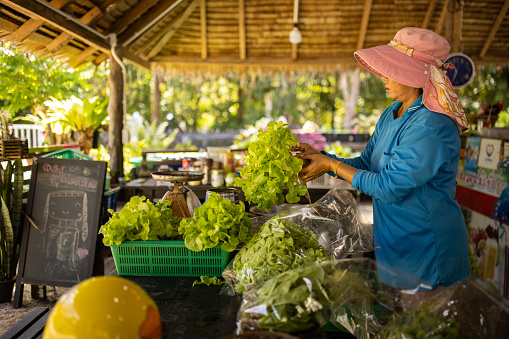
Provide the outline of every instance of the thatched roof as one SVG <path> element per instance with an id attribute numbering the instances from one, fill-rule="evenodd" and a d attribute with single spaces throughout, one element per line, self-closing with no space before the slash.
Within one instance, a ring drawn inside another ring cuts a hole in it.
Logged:
<path id="1" fill-rule="evenodd" d="M 168 68 L 190 70 L 215 70 L 256 68 L 289 69 L 335 69 L 340 65 L 355 65 L 354 50 L 388 43 L 398 29 L 407 26 L 423 27 L 433 30 L 450 40 L 453 52 L 462 52 L 470 56 L 476 64 L 509 64 L 509 0 L 298 0 L 298 27 L 302 33 L 302 42 L 296 46 L 289 43 L 289 34 L 294 22 L 295 0 L 51 0 L 0 0 L 0 40 L 13 42 L 18 47 L 37 54 L 62 58 L 74 65 L 89 61 L 98 64 L 109 58 L 110 43 L 106 36 L 111 33 L 117 33 L 119 43 L 124 46 L 124 58 L 148 68 L 152 65 L 163 65 Z M 459 4 L 465 4 L 462 11 Z"/>

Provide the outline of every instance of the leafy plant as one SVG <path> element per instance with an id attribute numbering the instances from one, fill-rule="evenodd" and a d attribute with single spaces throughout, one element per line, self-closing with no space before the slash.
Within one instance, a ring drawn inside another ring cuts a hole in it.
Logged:
<path id="1" fill-rule="evenodd" d="M 108 98 L 101 100 L 97 98 L 87 99 L 82 100 L 74 96 L 70 99 L 62 101 L 53 99 L 44 103 L 48 106 L 48 112 L 49 118 L 47 122 L 52 123 L 58 122 L 62 127 L 63 132 L 75 131 L 79 132 L 79 142 L 81 150 L 88 155 L 92 146 L 94 132 L 100 129 L 108 118 L 107 106 L 108 104 Z"/>
<path id="2" fill-rule="evenodd" d="M 244 243 L 250 238 L 252 225 L 251 220 L 245 212 L 245 207 L 243 203 L 235 204 L 214 192 L 212 192 L 205 203 L 201 206 L 195 209 L 193 218 L 182 219 L 178 232 L 183 235 L 186 247 L 191 250 L 197 252 L 220 245 L 224 251 L 231 252 L 236 249 L 239 244 Z"/>
<path id="3" fill-rule="evenodd" d="M 177 228 L 182 218 L 172 217 L 172 210 L 170 206 L 170 201 L 166 200 L 162 201 L 158 201 L 155 205 L 144 197 L 133 196 L 130 200 L 119 212 L 108 210 L 112 215 L 106 224 L 100 227 L 99 233 L 104 235 L 103 243 L 108 246 L 114 244 L 119 245 L 124 241 L 147 240 L 164 240 L 173 239 L 178 236 Z"/>
<path id="4" fill-rule="evenodd" d="M 21 158 L 13 161 L 6 161 L 6 167 L 2 169 L 3 175 L 0 176 L 1 207 L 0 218 L 0 281 L 9 281 L 15 278 L 20 249 L 19 242 L 21 233 L 20 228 L 22 208 L 23 180 L 23 166 Z"/>
<path id="5" fill-rule="evenodd" d="M 244 304 L 241 309 L 241 320 L 255 320 L 261 329 L 285 332 L 295 332 L 304 331 L 313 327 L 318 323 L 325 323 L 328 307 L 330 303 L 329 292 L 324 287 L 324 280 L 328 279 L 326 273 L 322 267 L 318 265 L 301 267 L 278 275 L 264 282 L 258 290 L 247 292 L 244 296 Z"/>
<path id="6" fill-rule="evenodd" d="M 303 160 L 292 156 L 289 149 L 298 144 L 297 136 L 293 135 L 287 125 L 281 121 L 276 122 L 272 121 L 268 123 L 268 131 L 259 130 L 258 139 L 251 143 L 244 157 L 245 165 L 240 172 L 242 178 L 235 178 L 235 185 L 241 187 L 245 195 L 246 200 L 257 204 L 259 209 L 267 211 L 275 204 L 281 206 L 284 202 L 284 190 L 288 190 L 286 196 L 286 200 L 290 203 L 295 203 L 300 200 L 299 196 L 305 195 L 307 191 L 306 186 L 299 183 L 298 174 L 302 168 Z"/>
<path id="7" fill-rule="evenodd" d="M 233 261 L 232 269 L 235 274 L 235 291 L 239 293 L 243 292 L 247 285 L 257 282 L 263 281 L 273 276 L 300 266 L 307 263 L 324 260 L 327 256 L 325 248 L 318 243 L 317 236 L 307 228 L 303 228 L 294 223 L 279 219 L 273 219 L 264 224 L 253 236 L 249 242 L 239 250 Z"/>

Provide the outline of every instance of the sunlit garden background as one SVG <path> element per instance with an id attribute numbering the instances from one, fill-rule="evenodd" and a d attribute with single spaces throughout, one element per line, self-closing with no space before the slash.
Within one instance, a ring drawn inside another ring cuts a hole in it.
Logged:
<path id="1" fill-rule="evenodd" d="M 216 145 L 204 145 L 202 140 L 219 141 L 233 148 L 246 148 L 259 129 L 265 127 L 269 120 L 285 120 L 300 140 L 345 156 L 357 154 L 337 141 L 328 143 L 325 136 L 332 134 L 367 135 L 371 134 L 381 113 L 392 101 L 386 96 L 382 80 L 368 73 L 357 70 L 339 70 L 333 73 L 261 72 L 211 74 L 207 73 L 185 73 L 167 72 L 163 69 L 146 70 L 127 63 L 126 81 L 127 85 L 124 143 L 124 171 L 128 176 L 133 165 L 129 160 L 140 156 L 143 149 L 160 149 L 171 148 L 190 149 Z M 0 110 L 10 112 L 12 124 L 36 124 L 44 126 L 45 144 L 50 145 L 77 143 L 84 153 L 101 160 L 108 160 L 107 142 L 108 116 L 108 62 L 98 66 L 88 63 L 74 69 L 59 61 L 24 53 L 5 44 L 0 49 Z M 495 127 L 509 127 L 509 67 L 479 67 L 474 81 L 458 91 L 467 114 L 483 113 L 485 105 L 501 104 L 501 109 Z"/>

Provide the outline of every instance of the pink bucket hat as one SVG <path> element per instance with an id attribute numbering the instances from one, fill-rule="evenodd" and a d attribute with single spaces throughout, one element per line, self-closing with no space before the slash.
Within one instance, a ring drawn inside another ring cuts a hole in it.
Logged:
<path id="1" fill-rule="evenodd" d="M 423 89 L 423 103 L 429 110 L 449 116 L 456 124 L 460 133 L 468 129 L 468 123 L 462 107 L 449 79 L 444 72 L 454 66 L 444 63 L 449 53 L 450 46 L 446 39 L 429 30 L 412 27 L 408 27 L 399 30 L 389 44 L 356 51 L 354 55 L 360 64 L 375 75 L 386 77 L 410 87 Z"/>

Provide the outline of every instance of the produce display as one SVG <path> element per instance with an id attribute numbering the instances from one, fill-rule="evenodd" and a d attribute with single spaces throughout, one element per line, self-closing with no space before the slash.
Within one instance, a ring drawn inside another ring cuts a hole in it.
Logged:
<path id="1" fill-rule="evenodd" d="M 251 232 L 252 224 L 251 220 L 245 211 L 245 205 L 241 202 L 235 204 L 214 192 L 212 192 L 205 203 L 201 206 L 194 209 L 194 214 L 193 218 L 186 218 L 182 219 L 178 228 L 178 232 L 183 235 L 186 247 L 191 250 L 198 252 L 221 244 L 221 249 L 228 252 L 235 250 L 239 244 L 244 243 L 251 237 Z"/>
<path id="2" fill-rule="evenodd" d="M 318 323 L 325 324 L 328 317 L 328 306 L 331 302 L 328 289 L 324 287 L 326 285 L 325 280 L 329 279 L 325 272 L 324 268 L 318 265 L 302 267 L 282 273 L 266 281 L 257 289 L 246 291 L 240 311 L 239 328 L 242 333 L 248 330 L 268 330 L 286 332 L 295 332 L 302 331 L 312 328 Z"/>
<path id="3" fill-rule="evenodd" d="M 111 216 L 107 223 L 100 228 L 99 233 L 104 235 L 103 242 L 106 246 L 114 244 L 119 245 L 124 241 L 147 240 L 179 240 L 178 227 L 182 218 L 173 217 L 169 201 L 159 201 L 154 204 L 144 197 L 133 196 L 130 200 L 120 211 L 116 212 L 110 209 Z"/>
<path id="4" fill-rule="evenodd" d="M 398 339 L 413 338 L 417 339 L 428 338 L 444 339 L 465 338 L 470 338 L 471 335 L 461 336 L 459 332 L 460 328 L 460 324 L 453 318 L 445 319 L 443 315 L 432 312 L 426 305 L 415 308 L 403 315 L 403 317 L 395 315 L 394 320 L 388 323 L 375 337 L 375 339 L 384 339 L 389 338 Z"/>
<path id="5" fill-rule="evenodd" d="M 303 163 L 302 159 L 296 158 L 290 153 L 290 149 L 294 146 L 298 145 L 298 140 L 296 136 L 292 134 L 288 126 L 281 121 L 276 122 L 272 121 L 268 123 L 268 130 L 264 131 L 260 129 L 256 140 L 251 143 L 244 157 L 245 164 L 243 168 L 240 172 L 241 178 L 235 178 L 235 185 L 242 188 L 247 201 L 257 204 L 259 209 L 267 211 L 275 204 L 281 206 L 284 202 L 284 190 L 288 190 L 286 197 L 287 203 L 295 203 L 299 201 L 301 196 L 306 194 L 307 188 L 299 182 L 298 174 L 302 168 Z"/>
<path id="6" fill-rule="evenodd" d="M 319 244 L 316 235 L 308 229 L 286 220 L 280 219 L 273 219 L 263 225 L 244 246 L 240 249 L 227 269 L 223 272 L 223 276 L 230 284 L 234 286 L 235 292 L 240 293 L 244 291 L 246 286 L 255 282 L 265 280 L 271 277 L 300 266 L 306 263 L 324 260 L 328 255 L 324 247 Z"/>

